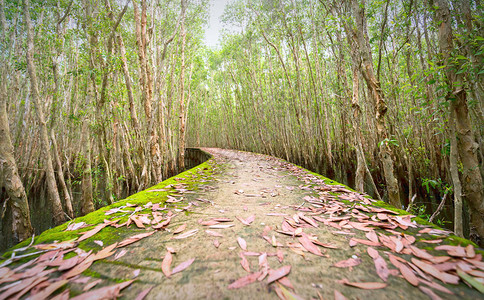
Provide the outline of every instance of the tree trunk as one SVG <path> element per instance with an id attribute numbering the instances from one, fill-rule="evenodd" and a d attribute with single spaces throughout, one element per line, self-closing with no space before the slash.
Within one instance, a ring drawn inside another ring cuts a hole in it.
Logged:
<path id="1" fill-rule="evenodd" d="M 0 182 L 0 186 L 4 186 L 9 198 L 7 199 L 12 215 L 12 230 L 13 242 L 17 243 L 27 238 L 33 234 L 33 229 L 31 225 L 29 207 L 25 190 L 20 178 L 14 156 L 14 149 L 11 140 L 6 107 L 7 98 L 5 77 L 3 77 L 1 84 L 0 99 Z"/>
<path id="2" fill-rule="evenodd" d="M 452 54 L 454 50 L 450 11 L 446 0 L 437 0 L 436 21 L 440 22 L 439 29 L 439 41 L 440 47 L 444 60 L 447 84 L 452 92 L 447 95 L 450 106 L 451 115 L 454 119 L 450 126 L 455 126 L 455 130 L 457 142 L 457 153 L 459 154 L 463 169 L 462 179 L 461 181 L 465 199 L 470 207 L 471 219 L 471 234 L 470 238 L 481 246 L 484 246 L 484 211 L 483 184 L 479 166 L 479 162 L 477 157 L 478 145 L 475 141 L 471 126 L 466 98 L 467 95 L 462 74 L 456 74 L 455 70 L 460 68 L 453 63 Z"/>
<path id="3" fill-rule="evenodd" d="M 94 211 L 93 198 L 92 186 L 91 163 L 91 157 L 90 153 L 91 151 L 90 146 L 89 121 L 85 119 L 82 126 L 82 133 L 81 144 L 84 148 L 82 158 L 82 181 L 81 185 L 82 189 L 81 212 L 83 216 Z"/>
<path id="4" fill-rule="evenodd" d="M 36 71 L 35 65 L 33 59 L 34 46 L 33 39 L 33 32 L 29 10 L 29 0 L 25 0 L 23 3 L 23 8 L 25 21 L 25 25 L 27 33 L 27 48 L 26 55 L 27 67 L 31 84 L 31 96 L 37 112 L 37 116 L 40 128 L 40 137 L 45 170 L 48 187 L 48 193 L 49 199 L 52 209 L 54 223 L 57 225 L 62 224 L 65 220 L 65 218 L 56 183 L 48 136 L 47 126 L 44 117 L 38 87 Z"/>
<path id="5" fill-rule="evenodd" d="M 64 206 L 68 216 L 73 219 L 74 215 L 72 204 L 71 197 L 67 188 L 64 177 L 64 173 L 62 168 L 62 164 L 59 157 L 57 144 L 55 136 L 53 129 L 51 132 L 51 136 L 54 154 L 54 158 L 56 162 L 57 173 L 58 177 L 59 183 L 62 189 L 64 202 Z"/>
<path id="6" fill-rule="evenodd" d="M 376 119 L 378 138 L 380 142 L 379 151 L 380 158 L 382 162 L 384 175 L 390 204 L 400 209 L 402 205 L 400 198 L 399 184 L 394 173 L 394 162 L 392 156 L 392 151 L 390 145 L 384 141 L 388 138 L 388 132 L 386 127 L 385 116 L 387 108 L 384 98 L 384 94 L 377 79 L 374 74 L 373 63 L 367 28 L 365 12 L 365 0 L 359 1 L 354 0 L 352 4 L 352 10 L 356 25 L 356 30 L 354 33 L 355 39 L 355 43 L 358 47 L 361 59 L 361 70 L 370 92 L 370 96 L 376 111 Z"/>
<path id="7" fill-rule="evenodd" d="M 462 212 L 463 207 L 462 198 L 462 187 L 461 182 L 459 176 L 458 167 L 458 163 L 459 155 L 457 151 L 457 142 L 455 130 L 455 126 L 454 122 L 455 116 L 452 115 L 449 122 L 451 122 L 450 126 L 450 155 L 449 159 L 450 165 L 450 170 L 454 188 L 454 233 L 460 237 L 464 237 L 463 228 Z"/>
<path id="8" fill-rule="evenodd" d="M 185 97 L 184 93 L 185 67 L 185 49 L 186 37 L 185 22 L 186 2 L 185 0 L 181 0 L 182 17 L 181 18 L 181 32 L 180 30 L 181 38 L 181 55 L 180 94 L 180 100 L 179 123 L 179 134 L 178 157 L 178 167 L 181 171 L 185 169 L 185 164 L 184 160 L 185 154 L 185 137 L 186 139 L 185 130 L 186 123 L 185 116 Z"/>

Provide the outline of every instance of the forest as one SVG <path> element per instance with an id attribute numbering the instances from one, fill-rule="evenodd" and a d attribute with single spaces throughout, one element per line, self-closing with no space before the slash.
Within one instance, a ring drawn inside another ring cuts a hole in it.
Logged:
<path id="1" fill-rule="evenodd" d="M 484 15 L 481 0 L 344 0 L 232 0 L 225 10 L 222 21 L 227 26 L 217 48 L 203 44 L 211 3 L 207 0 L 0 0 L 0 204 L 1 208 L 0 250 L 31 236 L 145 189 L 185 169 L 184 156 L 186 147 L 215 147 L 250 151 L 272 155 L 305 167 L 454 231 L 457 236 L 469 238 L 482 246 L 484 242 L 483 142 L 484 132 L 483 66 L 484 50 Z"/>

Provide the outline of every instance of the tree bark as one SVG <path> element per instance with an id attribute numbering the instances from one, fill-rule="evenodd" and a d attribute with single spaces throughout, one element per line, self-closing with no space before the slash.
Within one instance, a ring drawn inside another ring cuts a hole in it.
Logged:
<path id="1" fill-rule="evenodd" d="M 4 186 L 9 198 L 6 200 L 11 210 L 12 218 L 12 230 L 13 242 L 17 243 L 27 238 L 33 234 L 33 229 L 31 225 L 29 205 L 27 199 L 24 187 L 20 178 L 14 156 L 14 149 L 11 140 L 8 120 L 6 106 L 7 99 L 5 78 L 3 78 L 0 88 L 0 148 L 0 186 Z"/>
<path id="2" fill-rule="evenodd" d="M 450 125 L 455 127 L 458 153 L 462 164 L 463 170 L 461 183 L 464 194 L 464 198 L 467 202 L 470 208 L 471 220 L 471 234 L 470 238 L 481 246 L 484 246 L 484 212 L 483 183 L 479 167 L 479 162 L 477 157 L 478 145 L 475 141 L 470 121 L 466 97 L 467 95 L 462 74 L 458 74 L 454 71 L 460 68 L 454 64 L 452 57 L 452 52 L 454 51 L 453 38 L 454 38 L 451 25 L 451 17 L 449 7 L 445 0 L 437 0 L 436 20 L 440 22 L 439 29 L 439 42 L 445 65 L 446 80 L 451 92 L 447 95 L 447 99 L 450 103 L 450 110 L 454 120 Z"/>
<path id="3" fill-rule="evenodd" d="M 181 59 L 180 82 L 180 90 L 179 123 L 179 134 L 178 157 L 178 167 L 181 171 L 185 169 L 185 141 L 186 137 L 185 130 L 186 125 L 185 102 L 185 92 L 184 88 L 185 74 L 185 55 L 186 33 L 185 27 L 186 11 L 186 0 L 181 0 L 182 17 L 181 18 L 181 29 L 180 33 L 181 37 Z"/>
<path id="4" fill-rule="evenodd" d="M 84 148 L 82 158 L 82 181 L 81 185 L 82 189 L 81 212 L 84 215 L 94 211 L 93 199 L 92 186 L 91 163 L 90 146 L 90 138 L 88 124 L 89 126 L 89 120 L 85 119 L 82 126 L 82 133 L 81 144 Z"/>
<path id="5" fill-rule="evenodd" d="M 52 209 L 54 223 L 57 225 L 62 224 L 65 220 L 64 211 L 63 211 L 55 179 L 55 175 L 53 165 L 48 136 L 48 131 L 42 108 L 38 87 L 36 71 L 35 65 L 33 59 L 34 46 L 33 39 L 33 32 L 29 10 L 29 0 L 23 0 L 23 7 L 25 22 L 25 28 L 27 32 L 27 48 L 26 55 L 27 67 L 30 79 L 31 87 L 31 96 L 36 109 L 40 130 L 40 137 L 42 150 L 42 154 L 44 157 L 44 164 L 48 188 L 49 201 Z"/>
<path id="6" fill-rule="evenodd" d="M 392 156 L 392 149 L 388 143 L 384 142 L 388 137 L 388 131 L 386 127 L 385 115 L 387 111 L 387 107 L 384 99 L 384 95 L 379 82 L 375 76 L 371 51 L 367 30 L 367 26 L 365 12 L 365 0 L 359 1 L 354 0 L 352 3 L 352 11 L 356 24 L 356 31 L 354 31 L 355 43 L 358 47 L 361 60 L 361 64 L 360 68 L 370 93 L 370 97 L 376 110 L 376 119 L 378 139 L 380 141 L 379 152 L 380 158 L 382 162 L 385 180 L 390 204 L 400 209 L 402 205 L 400 197 L 399 183 L 394 174 L 394 162 Z"/>

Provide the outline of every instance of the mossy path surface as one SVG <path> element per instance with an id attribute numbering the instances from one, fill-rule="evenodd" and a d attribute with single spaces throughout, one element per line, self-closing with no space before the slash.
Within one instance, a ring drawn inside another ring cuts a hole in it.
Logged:
<path id="1" fill-rule="evenodd" d="M 478 290 L 482 285 L 484 270 L 481 251 L 465 240 L 459 240 L 460 245 L 449 245 L 454 237 L 444 230 L 415 222 L 410 215 L 404 216 L 338 183 L 273 157 L 244 152 L 218 149 L 202 149 L 214 156 L 208 162 L 122 201 L 45 233 L 36 239 L 37 248 L 31 247 L 24 251 L 17 251 L 16 256 L 53 247 L 29 265 L 29 257 L 0 269 L 0 276 L 22 274 L 40 265 L 43 272 L 52 270 L 40 284 L 27 292 L 40 294 L 52 286 L 50 296 L 85 298 L 105 295 L 130 299 L 142 296 L 148 299 L 435 299 L 478 299 L 484 296 Z M 79 243 L 79 233 L 91 230 L 93 226 L 66 232 L 68 226 L 83 223 L 105 227 Z M 0 298 L 12 281 L 0 280 Z M 76 266 L 65 266 L 65 260 L 81 256 Z M 140 234 L 146 236 L 126 245 L 127 238 Z M 90 259 L 94 262 L 88 266 L 82 265 Z M 12 257 L 10 250 L 3 257 Z M 22 281 L 31 278 L 19 276 Z M 27 241 L 16 248 L 26 246 Z"/>

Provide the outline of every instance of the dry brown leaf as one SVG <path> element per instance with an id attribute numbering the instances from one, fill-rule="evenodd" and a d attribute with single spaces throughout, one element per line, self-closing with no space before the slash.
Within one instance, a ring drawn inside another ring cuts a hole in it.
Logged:
<path id="1" fill-rule="evenodd" d="M 245 256 L 241 253 L 239 255 L 241 258 L 240 265 L 241 263 L 242 268 L 248 272 L 249 273 L 251 273 L 250 266 L 248 261 Z"/>
<path id="2" fill-rule="evenodd" d="M 216 229 L 224 229 L 229 228 L 234 226 L 234 224 L 215 224 L 217 225 L 213 225 L 209 226 L 209 228 Z"/>
<path id="3" fill-rule="evenodd" d="M 338 281 L 339 283 L 355 287 L 368 290 L 379 289 L 384 288 L 388 285 L 386 283 L 374 282 L 350 282 L 346 279 L 343 279 Z"/>
<path id="4" fill-rule="evenodd" d="M 83 287 L 83 292 L 85 292 L 91 289 L 95 286 L 101 282 L 102 282 L 102 279 L 97 279 L 99 280 L 95 280 L 87 284 Z"/>
<path id="5" fill-rule="evenodd" d="M 268 276 L 267 282 L 268 284 L 277 280 L 289 274 L 291 270 L 291 266 L 290 265 L 286 265 L 276 270 L 270 270 Z"/>
<path id="6" fill-rule="evenodd" d="M 367 251 L 368 253 L 373 259 L 378 276 L 385 282 L 387 281 L 388 277 L 390 274 L 387 265 L 386 261 L 381 257 L 377 250 L 374 249 L 368 246 Z"/>
<path id="7" fill-rule="evenodd" d="M 246 241 L 242 238 L 241 237 L 237 237 L 237 241 L 242 250 L 247 251 L 247 245 Z"/>
<path id="8" fill-rule="evenodd" d="M 257 272 L 250 274 L 238 279 L 238 280 L 235 281 L 228 286 L 228 289 L 236 289 L 241 288 L 249 284 L 253 283 L 258 280 L 256 279 L 263 273 L 261 272 Z"/>
<path id="9" fill-rule="evenodd" d="M 417 259 L 413 258 L 411 258 L 413 264 L 414 264 L 419 268 L 428 274 L 429 274 L 445 283 L 458 284 L 459 280 L 459 277 L 451 274 L 439 271 L 438 269 L 431 265 Z"/>
<path id="10" fill-rule="evenodd" d="M 431 289 L 421 286 L 419 286 L 419 289 L 425 294 L 432 300 L 441 300 L 443 299 L 436 294 Z"/>
<path id="11" fill-rule="evenodd" d="M 76 265 L 78 264 L 80 258 L 79 256 L 75 256 L 71 258 L 66 260 L 63 260 L 61 265 L 59 266 L 58 271 L 64 271 L 72 268 Z"/>
<path id="12" fill-rule="evenodd" d="M 193 258 L 181 263 L 177 266 L 171 271 L 171 274 L 175 274 L 184 270 L 190 266 L 194 261 L 195 259 Z"/>
<path id="13" fill-rule="evenodd" d="M 400 272 L 405 279 L 411 284 L 415 286 L 418 286 L 419 281 L 417 276 L 414 273 L 409 267 L 403 263 L 397 260 L 397 258 L 393 255 L 389 253 L 388 254 L 391 263 L 400 270 Z"/>
<path id="14" fill-rule="evenodd" d="M 109 223 L 102 223 L 100 224 L 99 224 L 94 228 L 86 232 L 82 233 L 82 236 L 76 241 L 80 242 L 89 238 L 93 236 L 107 226 L 111 224 Z"/>
<path id="15" fill-rule="evenodd" d="M 150 287 L 146 289 L 139 293 L 135 299 L 136 300 L 143 300 L 149 293 L 153 287 Z"/>
<path id="16" fill-rule="evenodd" d="M 368 240 L 369 240 L 375 243 L 379 243 L 379 240 L 377 235 L 373 229 L 372 231 L 370 231 L 365 234 Z"/>
<path id="17" fill-rule="evenodd" d="M 173 239 L 184 239 L 194 235 L 198 232 L 198 229 L 194 229 L 192 230 L 191 230 L 177 236 L 174 236 Z"/>
<path id="18" fill-rule="evenodd" d="M 126 239 L 119 243 L 120 244 L 116 247 L 119 248 L 120 248 L 136 242 L 151 235 L 155 233 L 157 231 L 150 231 L 152 232 L 147 232 L 132 236 Z"/>
<path id="19" fill-rule="evenodd" d="M 177 234 L 182 232 L 186 229 L 187 225 L 187 223 L 185 223 L 176 228 L 173 232 L 173 234 Z"/>
<path id="20" fill-rule="evenodd" d="M 39 300 L 48 299 L 50 295 L 63 286 L 69 281 L 67 280 L 60 280 L 51 284 L 41 291 L 35 294 L 30 296 L 29 299 L 34 300 Z"/>
<path id="21" fill-rule="evenodd" d="M 358 266 L 362 262 L 360 258 L 348 258 L 350 259 L 340 261 L 334 264 L 333 263 L 333 267 L 343 268 L 347 268 L 347 267 L 351 268 L 355 266 Z"/>
<path id="22" fill-rule="evenodd" d="M 319 256 L 323 256 L 323 255 L 320 249 L 315 245 L 313 243 L 308 237 L 307 235 L 303 233 L 301 237 L 298 238 L 299 241 L 304 248 L 310 252 L 314 254 Z"/>
<path id="23" fill-rule="evenodd" d="M 172 273 L 171 269 L 171 265 L 173 258 L 171 252 L 167 251 L 167 252 L 162 262 L 162 263 L 161 267 L 162 271 L 166 277 L 170 277 Z"/>
<path id="24" fill-rule="evenodd" d="M 130 285 L 133 281 L 134 280 L 130 280 L 130 281 L 123 282 L 115 285 L 99 288 L 79 295 L 71 299 L 72 300 L 88 300 L 109 299 L 114 299 L 118 297 L 119 297 L 120 293 L 121 290 Z"/>
<path id="25" fill-rule="evenodd" d="M 205 232 L 210 235 L 216 237 L 223 237 L 223 235 L 219 233 L 214 231 L 206 230 Z"/>

